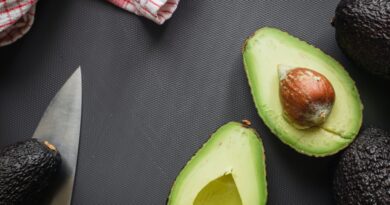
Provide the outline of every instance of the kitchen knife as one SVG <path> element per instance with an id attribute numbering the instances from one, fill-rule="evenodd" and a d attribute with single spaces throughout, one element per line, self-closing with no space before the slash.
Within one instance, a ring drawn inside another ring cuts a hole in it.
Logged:
<path id="1" fill-rule="evenodd" d="M 36 129 L 33 138 L 35 138 L 42 142 L 48 140 L 51 144 L 55 145 L 61 156 L 62 160 L 62 166 L 59 175 L 59 180 L 55 185 L 55 189 L 49 198 L 47 203 L 51 205 L 69 205 L 71 202 L 77 162 L 81 121 L 82 99 L 82 85 L 81 68 L 79 67 L 67 81 L 52 100 L 47 108 Z"/>

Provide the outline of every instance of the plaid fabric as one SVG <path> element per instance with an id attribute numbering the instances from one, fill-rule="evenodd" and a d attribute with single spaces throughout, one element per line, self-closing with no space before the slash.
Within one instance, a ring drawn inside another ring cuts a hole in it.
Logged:
<path id="1" fill-rule="evenodd" d="M 27 33 L 33 24 L 35 13 L 35 7 L 38 0 L 0 0 L 0 47 L 13 43 Z M 124 9 L 139 15 L 150 19 L 156 23 L 161 25 L 168 19 L 170 18 L 177 7 L 179 0 L 107 0 L 110 2 Z"/>
<path id="2" fill-rule="evenodd" d="M 35 7 L 37 0 L 0 0 L 0 46 L 4 46 L 9 44 L 17 40 L 23 36 L 31 27 L 34 21 Z"/>
<path id="3" fill-rule="evenodd" d="M 165 21 L 171 17 L 173 13 L 176 9 L 179 2 L 179 0 L 107 0 L 110 2 L 122 8 L 138 15 L 143 16 L 151 20 L 160 25 L 164 23 Z"/>

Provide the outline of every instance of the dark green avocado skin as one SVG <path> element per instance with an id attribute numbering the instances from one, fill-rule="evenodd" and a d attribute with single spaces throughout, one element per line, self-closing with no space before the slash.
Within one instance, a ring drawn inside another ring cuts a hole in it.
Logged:
<path id="1" fill-rule="evenodd" d="M 390 79 L 390 0 L 341 0 L 336 10 L 336 15 L 333 24 L 336 29 L 336 38 L 339 46 L 349 59 L 358 66 L 371 72 L 372 73 L 385 78 Z"/>
<path id="2" fill-rule="evenodd" d="M 35 139 L 31 139 L 11 145 L 5 148 L 0 151 L 0 205 L 6 205 L 39 204 L 39 201 L 44 195 L 45 190 L 53 179 L 60 168 L 61 162 L 61 158 L 58 152 L 51 150 L 45 145 Z"/>
<path id="3" fill-rule="evenodd" d="M 345 151 L 342 155 L 335 173 L 335 177 L 333 182 L 334 186 L 334 193 L 337 204 L 342 205 L 390 205 L 390 138 L 389 134 L 382 130 L 373 128 L 369 128 L 362 132 L 358 138 Z"/>

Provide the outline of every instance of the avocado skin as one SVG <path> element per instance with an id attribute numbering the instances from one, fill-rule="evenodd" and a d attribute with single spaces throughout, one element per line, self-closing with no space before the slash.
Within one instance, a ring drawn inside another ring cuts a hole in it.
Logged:
<path id="1" fill-rule="evenodd" d="M 44 196 L 44 192 L 59 170 L 61 163 L 61 158 L 59 153 L 50 149 L 45 145 L 35 139 L 30 139 L 9 146 L 0 151 L 0 205 L 38 204 L 39 200 Z"/>
<path id="2" fill-rule="evenodd" d="M 369 128 L 364 131 L 341 156 L 341 159 L 336 170 L 334 181 L 334 193 L 337 204 L 350 205 L 386 205 L 390 204 L 390 138 L 389 134 L 382 130 L 374 128 Z"/>
<path id="3" fill-rule="evenodd" d="M 390 79 L 390 2 L 387 0 L 341 0 L 336 10 L 336 15 L 333 24 L 336 29 L 336 39 L 339 46 L 349 59 L 357 66 L 367 70 L 372 73 L 385 78 Z"/>

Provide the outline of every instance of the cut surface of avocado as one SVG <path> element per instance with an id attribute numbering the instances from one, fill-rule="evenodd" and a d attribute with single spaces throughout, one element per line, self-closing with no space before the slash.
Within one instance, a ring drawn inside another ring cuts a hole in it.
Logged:
<path id="1" fill-rule="evenodd" d="M 261 205 L 266 204 L 267 196 L 267 190 L 264 151 L 262 143 L 254 129 L 251 129 L 240 123 L 234 122 L 230 122 L 218 129 L 196 154 L 192 158 L 182 170 L 176 180 L 172 188 L 168 201 L 168 205 L 253 205 L 251 204 Z"/>
<path id="2" fill-rule="evenodd" d="M 292 36 L 287 33 L 274 28 L 263 28 L 258 31 L 246 41 L 243 50 L 243 57 L 244 65 L 247 75 L 256 107 L 260 116 L 273 133 L 282 141 L 299 152 L 311 156 L 325 156 L 334 154 L 341 150 L 350 144 L 358 133 L 362 122 L 362 104 L 356 87 L 354 82 L 349 75 L 337 61 L 320 50 Z M 296 128 L 283 117 L 283 112 L 279 94 L 278 65 L 289 65 L 295 67 L 301 67 L 311 69 L 316 71 L 327 77 L 334 88 L 336 97 L 333 109 L 325 123 L 320 126 L 302 130 Z"/>
<path id="3" fill-rule="evenodd" d="M 194 201 L 193 205 L 242 205 L 242 201 L 231 173 L 220 177 L 218 179 L 214 180 L 204 187 L 199 193 Z"/>

